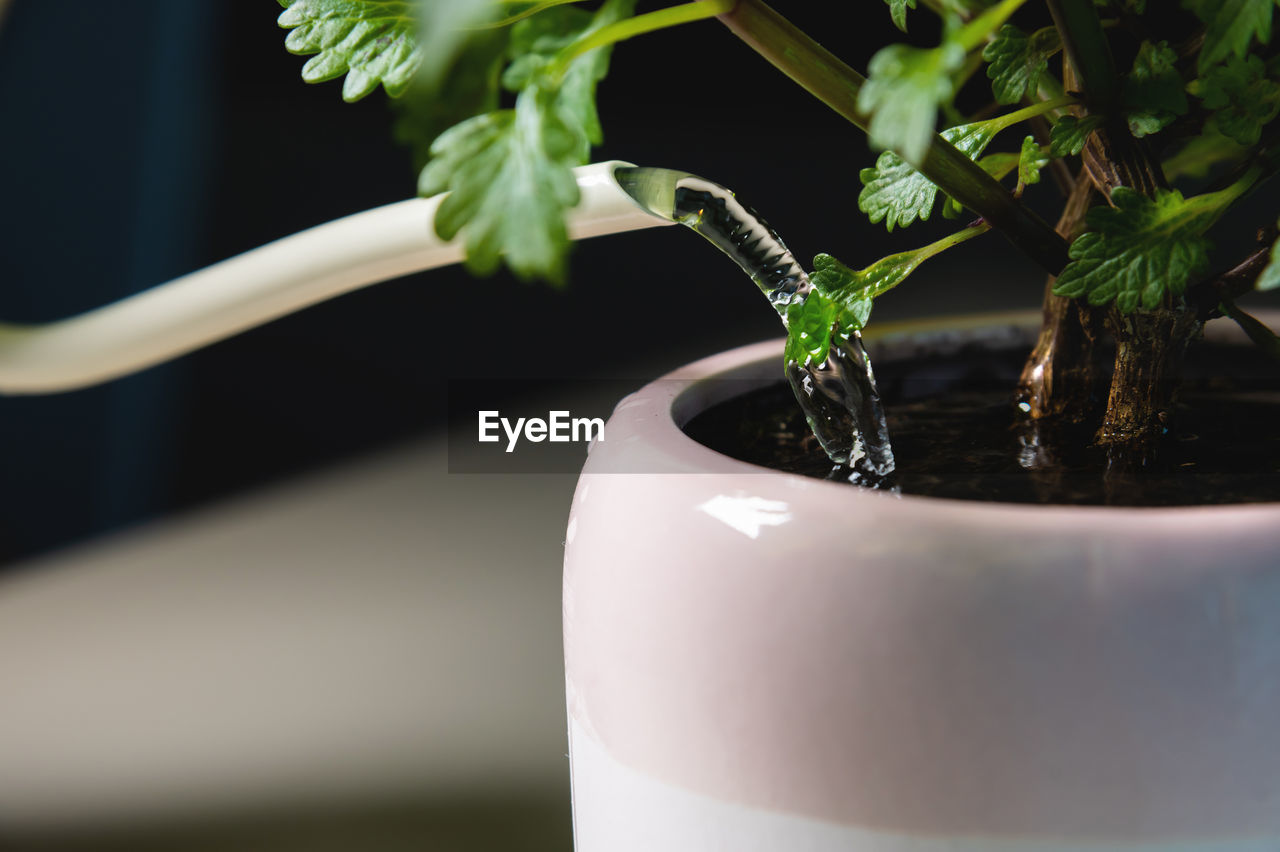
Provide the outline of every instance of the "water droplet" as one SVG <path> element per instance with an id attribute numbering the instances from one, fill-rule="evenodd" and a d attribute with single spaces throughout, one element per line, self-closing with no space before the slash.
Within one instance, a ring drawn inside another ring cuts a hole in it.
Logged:
<path id="1" fill-rule="evenodd" d="M 760 288 L 785 322 L 788 305 L 803 302 L 813 288 L 805 272 L 774 230 L 725 187 L 687 173 L 663 169 L 623 167 L 615 172 L 620 185 L 644 208 L 661 217 L 683 224 L 703 236 L 736 262 Z M 786 376 L 814 434 L 832 461 L 853 469 L 852 479 L 875 484 L 894 470 L 894 459 L 885 418 L 870 360 L 859 333 L 832 335 L 827 358 L 823 363 L 787 364 Z"/>

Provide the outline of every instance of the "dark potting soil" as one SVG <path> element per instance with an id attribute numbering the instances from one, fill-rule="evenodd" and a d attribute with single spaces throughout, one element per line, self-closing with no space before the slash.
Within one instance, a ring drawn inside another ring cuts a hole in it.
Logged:
<path id="1" fill-rule="evenodd" d="M 1012 394 L 1026 351 L 964 351 L 953 358 L 930 357 L 875 365 L 886 410 L 898 470 L 877 487 L 909 494 L 968 500 L 1021 503 L 1161 506 L 1280 501 L 1280 369 L 1250 348 L 1202 345 L 1191 350 L 1174 420 L 1155 464 L 1135 472 L 1108 470 L 1105 451 L 1091 446 L 1092 428 L 1036 429 L 1014 409 Z M 811 435 L 790 389 L 782 381 L 718 404 L 693 418 L 683 430 L 697 442 L 742 461 L 818 478 L 847 481 L 850 470 L 833 466 Z"/>

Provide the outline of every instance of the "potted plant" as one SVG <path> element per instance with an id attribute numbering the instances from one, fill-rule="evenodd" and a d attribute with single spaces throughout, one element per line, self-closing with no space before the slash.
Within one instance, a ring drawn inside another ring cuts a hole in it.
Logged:
<path id="1" fill-rule="evenodd" d="M 344 97 L 358 99 L 380 84 L 403 99 L 405 136 L 423 144 L 422 192 L 450 192 L 434 220 L 440 236 L 465 238 L 470 268 L 561 281 L 566 273 L 564 214 L 579 200 L 570 174 L 601 138 L 593 97 L 616 42 L 710 16 L 861 131 L 880 152 L 861 174 L 860 210 L 890 230 L 942 212 L 967 222 L 951 237 L 856 268 L 822 255 L 805 285 L 777 300 L 790 338 L 701 361 L 627 398 L 589 458 L 568 525 L 564 606 L 570 730 L 578 849 L 1272 849 L 1280 840 L 1280 626 L 1280 512 L 1267 482 L 1249 505 L 1175 508 L 1023 505 L 915 497 L 765 470 L 701 445 L 681 429 L 746 384 L 765 384 L 783 349 L 801 399 L 860 340 L 873 300 L 950 246 L 997 231 L 1048 275 L 1042 321 L 1007 391 L 1026 477 L 1053 468 L 1059 454 L 1091 446 L 1104 503 L 1166 467 L 1180 379 L 1207 339 L 1247 338 L 1274 356 L 1276 335 L 1235 303 L 1248 292 L 1280 286 L 1272 208 L 1244 256 L 1210 263 L 1215 224 L 1275 172 L 1280 65 L 1270 44 L 1273 0 L 1229 3 L 1053 0 L 889 0 L 883 9 L 903 31 L 927 15 L 942 22 L 938 42 L 926 47 L 890 44 L 872 55 L 865 78 L 760 0 L 703 0 L 637 13 L 631 0 L 595 4 L 423 2 L 415 20 L 396 3 L 282 0 L 290 50 L 308 55 L 307 80 L 345 76 Z M 1002 319 L 866 334 L 876 366 L 902 356 L 955 364 L 976 340 L 1027 333 L 1026 321 Z M 1057 223 L 1049 225 L 1022 197 L 1056 187 Z"/>
<path id="2" fill-rule="evenodd" d="M 863 174 L 859 208 L 890 229 L 930 217 L 937 206 L 967 221 L 952 237 L 854 269 L 827 255 L 781 306 L 789 340 L 710 358 L 648 388 L 621 405 L 585 471 L 567 531 L 565 619 L 571 742 L 579 849 L 1272 849 L 1280 839 L 1280 619 L 1280 514 L 1265 491 L 1251 505 L 1190 508 L 1027 506 L 925 498 L 765 470 L 693 442 L 680 428 L 724 399 L 730 378 L 756 387 L 785 360 L 818 376 L 845 346 L 857 354 L 873 301 L 951 245 L 1000 233 L 1050 275 L 1041 326 L 1009 392 L 1030 475 L 1051 468 L 1057 431 L 1098 448 L 1099 478 L 1141 479 L 1164 464 L 1180 375 L 1202 337 L 1229 338 L 1222 315 L 1262 350 L 1277 351 L 1275 334 L 1235 304 L 1248 291 L 1280 286 L 1271 209 L 1255 247 L 1218 267 L 1209 261 L 1211 228 L 1274 172 L 1280 69 L 1269 45 L 1273 0 L 1172 4 L 1079 0 L 890 0 L 884 9 L 900 27 L 929 12 L 943 24 L 936 47 L 887 46 L 873 55 L 865 78 L 758 0 L 700 0 L 637 14 L 634 1 L 509 3 L 281 0 L 290 50 L 308 55 L 307 80 L 343 79 L 343 96 L 358 100 L 381 85 L 404 105 L 403 134 L 423 148 L 423 194 L 450 193 L 433 211 L 436 234 L 465 241 L 471 269 L 563 280 L 569 236 L 564 220 L 580 198 L 573 174 L 601 137 L 593 97 L 617 41 L 711 17 L 854 125 L 881 151 Z M 910 331 L 866 329 L 877 366 L 899 355 L 955 360 L 974 343 L 1026 325 L 1008 318 Z M 1022 198 L 1035 185 L 1059 187 L 1059 221 L 1051 227 Z M 990 101 L 966 117 L 964 93 L 990 88 Z M 1019 146 L 992 153 L 996 134 L 1018 127 Z"/>

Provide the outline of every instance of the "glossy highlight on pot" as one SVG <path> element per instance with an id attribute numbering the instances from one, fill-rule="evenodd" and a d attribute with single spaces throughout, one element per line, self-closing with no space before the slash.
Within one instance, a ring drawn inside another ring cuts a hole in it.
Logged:
<path id="1" fill-rule="evenodd" d="M 778 235 L 753 210 L 737 200 L 733 192 L 720 185 L 687 173 L 660 168 L 620 167 L 614 173 L 619 184 L 644 210 L 692 229 L 734 260 L 770 301 L 786 326 L 787 306 L 804 301 L 812 290 L 810 279 Z M 788 362 L 785 375 L 810 427 L 828 457 L 837 465 L 848 465 L 850 481 L 876 485 L 893 472 L 895 465 L 888 429 L 871 363 L 858 332 L 833 334 L 827 359 L 819 364 Z"/>

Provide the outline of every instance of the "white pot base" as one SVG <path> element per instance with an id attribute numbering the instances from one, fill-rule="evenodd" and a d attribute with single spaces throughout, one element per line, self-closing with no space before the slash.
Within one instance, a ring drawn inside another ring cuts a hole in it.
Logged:
<path id="1" fill-rule="evenodd" d="M 674 786 L 620 763 L 575 720 L 570 720 L 569 733 L 576 852 L 815 852 L 1273 852 L 1280 847 L 1280 837 L 1254 838 L 1167 839 L 1156 843 L 1056 838 L 912 835 L 879 831 L 815 820 L 803 816 L 747 807 Z"/>

